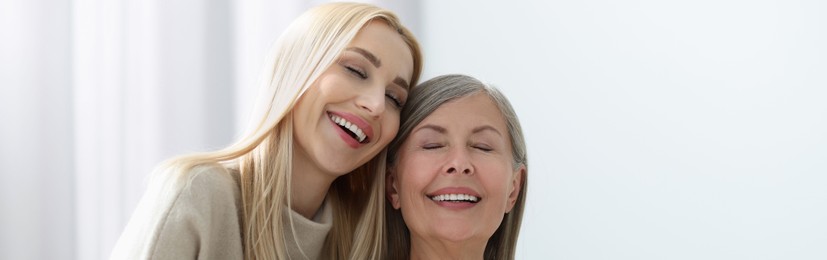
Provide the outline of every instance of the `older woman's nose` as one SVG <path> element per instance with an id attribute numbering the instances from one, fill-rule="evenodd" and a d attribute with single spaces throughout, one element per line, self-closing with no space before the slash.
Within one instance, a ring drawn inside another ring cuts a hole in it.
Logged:
<path id="1" fill-rule="evenodd" d="M 475 170 L 468 156 L 467 151 L 461 148 L 458 148 L 448 154 L 449 157 L 445 166 L 443 172 L 447 174 L 461 173 L 466 174 L 474 174 Z"/>

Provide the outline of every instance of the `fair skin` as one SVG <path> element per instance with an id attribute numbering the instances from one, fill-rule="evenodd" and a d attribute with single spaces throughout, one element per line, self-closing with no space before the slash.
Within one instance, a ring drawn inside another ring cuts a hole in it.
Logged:
<path id="1" fill-rule="evenodd" d="M 393 139 L 398 130 L 400 110 L 406 99 L 410 80 L 413 73 L 413 58 L 409 48 L 397 31 L 382 21 L 372 21 L 365 26 L 342 52 L 338 60 L 322 74 L 299 100 L 293 112 L 295 145 L 293 155 L 291 208 L 306 218 L 312 218 L 321 206 L 332 182 L 338 177 L 348 173 L 372 159 Z M 339 125 L 356 125 L 348 128 Z"/>
<path id="2" fill-rule="evenodd" d="M 404 220 L 411 233 L 411 259 L 482 259 L 486 243 L 500 225 L 505 214 L 513 208 L 518 197 L 525 166 L 514 167 L 509 136 L 504 118 L 493 101 L 486 94 L 476 93 L 444 104 L 417 125 L 399 149 L 396 164 L 391 167 L 387 182 L 388 196 L 394 208 L 401 209 Z"/>

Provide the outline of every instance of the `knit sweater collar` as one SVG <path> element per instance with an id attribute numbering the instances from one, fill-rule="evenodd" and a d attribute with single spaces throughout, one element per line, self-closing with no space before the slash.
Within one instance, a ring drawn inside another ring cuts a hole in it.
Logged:
<path id="1" fill-rule="evenodd" d="M 287 251 L 290 259 L 318 259 L 325 240 L 332 226 L 332 209 L 330 204 L 326 199 L 319 210 L 314 216 L 312 220 L 305 217 L 291 209 L 284 211 L 284 215 L 283 230 L 285 230 L 285 234 L 284 238 L 287 246 Z M 291 215 L 293 222 L 293 228 L 290 227 L 290 219 Z M 296 232 L 288 232 L 294 230 Z"/>

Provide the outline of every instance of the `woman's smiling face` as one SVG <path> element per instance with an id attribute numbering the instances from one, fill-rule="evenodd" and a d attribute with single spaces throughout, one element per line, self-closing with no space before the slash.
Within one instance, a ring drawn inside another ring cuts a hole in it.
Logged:
<path id="1" fill-rule="evenodd" d="M 391 166 L 387 184 L 389 198 L 394 208 L 401 209 L 405 222 L 411 232 L 412 243 L 418 240 L 434 240 L 457 242 L 481 242 L 483 247 L 499 226 L 505 214 L 513 208 L 519 192 L 523 167 L 514 167 L 509 135 L 502 113 L 487 94 L 476 93 L 443 104 L 415 127 L 399 149 L 395 165 Z"/>
<path id="2" fill-rule="evenodd" d="M 322 74 L 299 100 L 293 112 L 295 145 L 294 160 L 303 165 L 310 165 L 322 172 L 336 176 L 345 174 L 364 164 L 379 153 L 394 137 L 398 131 L 400 110 L 406 100 L 410 81 L 413 73 L 413 58 L 410 49 L 398 32 L 383 21 L 375 20 L 365 25 L 340 56 L 337 61 Z"/>

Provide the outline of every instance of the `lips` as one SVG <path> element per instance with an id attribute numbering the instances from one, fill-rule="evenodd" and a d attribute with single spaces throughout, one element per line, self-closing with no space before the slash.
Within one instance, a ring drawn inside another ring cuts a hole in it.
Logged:
<path id="1" fill-rule="evenodd" d="M 341 136 L 345 141 L 349 145 L 354 148 L 358 148 L 360 145 L 369 143 L 371 141 L 373 133 L 372 127 L 366 121 L 359 117 L 352 114 L 339 112 L 328 112 L 328 116 L 332 123 L 333 123 L 337 126 Z"/>

